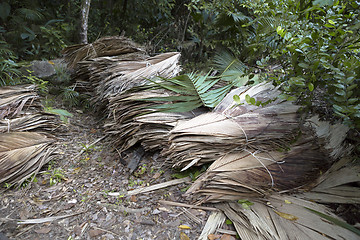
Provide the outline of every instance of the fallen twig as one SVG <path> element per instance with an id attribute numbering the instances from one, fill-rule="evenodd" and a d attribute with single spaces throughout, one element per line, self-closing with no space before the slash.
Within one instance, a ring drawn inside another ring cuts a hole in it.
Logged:
<path id="1" fill-rule="evenodd" d="M 61 219 L 66 218 L 77 215 L 82 214 L 82 212 L 78 213 L 65 215 L 59 216 L 58 216 L 43 218 L 35 219 L 17 220 L 17 224 L 35 224 L 49 222 Z"/>
<path id="2" fill-rule="evenodd" d="M 109 193 L 109 195 L 114 196 L 126 195 L 129 196 L 136 195 L 142 193 L 150 192 L 156 190 L 183 183 L 191 181 L 191 178 L 189 177 L 184 177 L 186 178 L 177 179 L 162 183 L 156 184 L 151 186 L 139 188 L 128 192 L 127 193 L 119 192 L 115 192 Z"/>
<path id="3" fill-rule="evenodd" d="M 219 211 L 219 209 L 214 208 L 210 207 L 206 207 L 202 206 L 193 205 L 177 202 L 168 201 L 164 200 L 159 200 L 159 203 L 172 206 L 182 207 L 186 207 L 196 209 L 206 210 L 213 211 Z"/>

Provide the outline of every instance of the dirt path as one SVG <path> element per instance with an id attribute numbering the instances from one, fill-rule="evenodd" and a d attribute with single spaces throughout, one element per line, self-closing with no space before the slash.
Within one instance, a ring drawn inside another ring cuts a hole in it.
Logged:
<path id="1" fill-rule="evenodd" d="M 181 184 L 152 192 L 133 196 L 123 196 L 124 192 L 141 187 L 171 180 L 171 173 L 168 169 L 164 172 L 160 167 L 161 163 L 156 161 L 156 156 L 145 156 L 140 163 L 141 169 L 130 176 L 129 170 L 120 163 L 118 154 L 113 152 L 110 140 L 102 139 L 104 135 L 101 126 L 93 116 L 79 111 L 68 109 L 68 111 L 74 114 L 66 128 L 66 132 L 60 135 L 59 155 L 37 175 L 37 181 L 19 189 L 10 189 L 0 193 L 0 231 L 10 239 L 34 240 L 63 239 L 61 240 L 79 239 L 180 239 L 180 233 L 184 232 L 190 239 L 197 239 L 209 213 L 202 210 L 186 209 L 158 204 L 158 200 L 182 201 L 182 190 L 187 184 Z M 64 218 L 33 224 L 17 224 L 17 219 L 40 219 L 60 216 Z M 187 230 L 179 229 L 180 224 L 192 228 Z M 93 146 L 88 145 L 99 140 Z"/>

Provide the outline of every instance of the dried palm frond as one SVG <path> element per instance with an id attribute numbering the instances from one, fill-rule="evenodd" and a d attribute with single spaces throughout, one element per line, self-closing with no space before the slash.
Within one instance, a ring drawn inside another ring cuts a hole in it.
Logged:
<path id="1" fill-rule="evenodd" d="M 251 148 L 247 146 L 227 154 L 217 159 L 201 177 L 195 181 L 187 193 L 192 195 L 195 199 L 201 199 L 205 201 L 217 202 L 225 200 L 235 200 L 241 198 L 266 196 L 272 192 L 288 191 L 296 189 L 308 190 L 314 187 L 315 180 L 333 164 L 336 159 L 345 151 L 343 144 L 348 128 L 342 124 L 331 125 L 327 122 L 320 122 L 315 116 L 305 122 L 302 126 L 302 136 L 294 143 L 290 145 L 288 150 L 277 151 L 276 149 L 270 150 L 260 142 L 257 150 Z M 269 136 L 269 141 L 273 140 Z M 325 129 L 329 131 L 322 131 Z"/>
<path id="2" fill-rule="evenodd" d="M 55 140 L 52 138 L 40 133 L 24 132 L 14 132 L 12 133 L 0 133 L 0 184 L 4 183 L 11 184 L 19 184 L 19 185 L 33 174 L 38 172 L 43 165 L 50 161 L 54 151 L 53 144 Z"/>
<path id="3" fill-rule="evenodd" d="M 40 97 L 35 90 L 35 85 L 18 85 L 14 86 L 8 86 L 0 88 L 0 132 L 21 131 L 46 131 L 44 132 L 52 131 L 60 126 L 59 119 L 56 115 L 44 112 L 43 111 L 43 107 L 40 101 Z"/>
<path id="4" fill-rule="evenodd" d="M 319 204 L 290 196 L 274 194 L 264 201 L 258 200 L 251 201 L 252 206 L 244 208 L 241 203 L 225 203 L 217 204 L 216 207 L 222 210 L 225 214 L 233 223 L 241 239 L 254 240 L 262 239 L 266 240 L 270 239 L 279 240 L 296 239 L 300 240 L 307 239 L 358 239 L 360 231 L 353 227 L 345 223 L 327 208 Z"/>
<path id="5" fill-rule="evenodd" d="M 108 77 L 107 77 L 98 85 L 96 90 L 97 94 L 101 94 L 100 97 L 104 99 L 122 92 L 135 86 L 142 85 L 148 81 L 146 80 L 158 76 L 166 78 L 170 78 L 177 75 L 180 71 L 180 67 L 178 64 L 180 56 L 180 53 L 176 52 L 168 52 L 170 53 L 165 53 L 149 58 L 144 61 L 126 61 L 118 62 L 113 68 L 104 73 L 108 73 Z"/>
<path id="6" fill-rule="evenodd" d="M 67 47 L 61 52 L 64 56 L 65 60 L 68 64 L 69 67 L 74 68 L 79 61 L 90 59 L 103 56 L 113 56 L 131 53 L 140 52 L 146 52 L 143 48 L 129 39 L 125 37 L 119 36 L 113 36 L 111 37 L 105 37 L 101 38 L 90 44 L 80 44 Z"/>
<path id="7" fill-rule="evenodd" d="M 174 127 L 179 120 L 188 119 L 196 116 L 197 112 L 174 113 L 156 112 L 149 107 L 157 103 L 150 101 L 143 101 L 143 99 L 170 96 L 170 93 L 162 89 L 154 89 L 147 85 L 145 86 L 137 87 L 116 96 L 110 98 L 109 111 L 110 114 L 105 125 L 106 133 L 114 137 L 114 145 L 120 147 L 120 151 L 125 151 L 140 141 L 146 150 L 152 150 L 161 149 L 168 143 L 166 142 L 168 132 Z"/>
<path id="8" fill-rule="evenodd" d="M 176 126 L 170 133 L 170 147 L 163 154 L 172 164 L 176 168 L 180 167 L 184 170 L 192 166 L 201 165 L 205 163 L 212 162 L 219 158 L 224 156 L 229 153 L 243 149 L 246 145 L 263 149 L 271 149 L 276 148 L 283 149 L 287 147 L 287 142 L 291 140 L 295 137 L 294 132 L 299 126 L 299 119 L 296 112 L 299 107 L 289 102 L 283 102 L 275 98 L 281 93 L 270 83 L 263 83 L 250 87 L 242 87 L 230 92 L 212 112 L 204 114 Z M 248 95 L 263 103 L 268 102 L 267 106 L 261 107 L 250 104 L 245 101 Z M 237 94 L 242 105 L 237 105 L 232 98 Z"/>
<path id="9" fill-rule="evenodd" d="M 76 75 L 77 81 L 76 86 L 80 86 L 92 95 L 92 102 L 102 108 L 108 103 L 108 98 L 114 95 L 119 94 L 126 90 L 136 86 L 145 84 L 150 79 L 156 76 L 169 77 L 173 77 L 180 71 L 180 67 L 178 64 L 180 53 L 174 52 L 170 52 L 151 57 L 140 57 L 134 60 L 131 57 L 122 59 L 117 56 L 111 58 L 107 57 L 97 58 L 79 63 L 79 69 Z M 88 79 L 89 83 L 86 83 L 86 78 Z"/>
<path id="10" fill-rule="evenodd" d="M 22 115 L 22 116 L 10 119 L 6 119 L 0 120 L 0 133 L 8 132 L 23 131 L 32 131 L 34 130 L 47 132 L 51 132 L 58 127 L 58 118 L 53 114 L 41 112 L 38 113 L 30 113 Z"/>
<path id="11" fill-rule="evenodd" d="M 35 85 L 19 85 L 17 86 L 6 86 L 0 88 L 0 120 L 6 118 L 11 118 L 16 116 L 20 114 L 24 109 L 30 108 L 40 109 L 40 104 L 39 97 L 35 91 Z"/>
<path id="12" fill-rule="evenodd" d="M 359 186 L 360 180 L 360 167 L 357 163 L 351 162 L 351 158 L 347 157 L 342 159 L 334 164 L 329 170 L 318 178 L 314 183 L 315 187 L 311 191 L 295 195 L 296 197 L 318 202 L 323 203 L 349 203 L 360 204 L 360 190 Z"/>

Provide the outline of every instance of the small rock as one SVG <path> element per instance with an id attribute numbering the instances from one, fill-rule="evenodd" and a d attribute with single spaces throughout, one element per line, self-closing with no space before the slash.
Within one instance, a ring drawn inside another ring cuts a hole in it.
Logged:
<path id="1" fill-rule="evenodd" d="M 153 226 L 154 225 L 156 224 L 151 220 L 142 220 L 140 223 L 140 224 Z"/>

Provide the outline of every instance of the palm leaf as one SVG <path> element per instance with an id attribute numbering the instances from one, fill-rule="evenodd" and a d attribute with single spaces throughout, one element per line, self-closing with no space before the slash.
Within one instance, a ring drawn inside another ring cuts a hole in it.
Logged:
<path id="1" fill-rule="evenodd" d="M 15 13 L 20 16 L 27 20 L 34 21 L 40 21 L 44 19 L 44 15 L 40 12 L 36 10 L 32 9 L 24 8 L 19 8 L 15 10 Z"/>
<path id="2" fill-rule="evenodd" d="M 0 120 L 0 133 L 19 131 L 42 131 L 51 132 L 55 130 L 55 129 L 59 127 L 57 123 L 58 119 L 52 114 L 42 112 L 37 113 L 28 113 L 18 117 L 10 119 L 6 119 Z"/>
<path id="3" fill-rule="evenodd" d="M 330 210 L 319 204 L 289 196 L 283 195 L 272 195 L 267 199 L 266 203 L 258 200 L 254 200 L 251 209 L 245 209 L 238 203 L 224 203 L 217 205 L 233 223 L 241 239 L 275 239 L 277 240 L 294 239 L 358 239 L 358 235 L 338 225 L 335 225 L 328 221 L 323 221 L 331 218 L 340 221 L 338 217 L 330 212 Z M 306 209 L 311 209 L 319 213 L 319 215 L 314 214 Z"/>
<path id="4" fill-rule="evenodd" d="M 133 87 L 145 84 L 150 79 L 156 76 L 169 77 L 173 77 L 180 71 L 180 67 L 178 64 L 180 53 L 174 52 L 170 52 L 151 57 L 135 53 L 124 54 L 114 57 L 100 57 L 80 62 L 76 75 L 77 82 L 76 85 L 82 87 L 82 89 L 74 89 L 77 91 L 83 91 L 85 86 L 85 91 L 90 92 L 94 105 L 100 109 L 107 105 L 108 100 L 111 96 L 119 94 Z"/>
<path id="5" fill-rule="evenodd" d="M 7 86 L 0 88 L 0 119 L 16 117 L 14 116 L 20 115 L 23 109 L 33 108 L 37 109 L 41 108 L 39 100 L 39 97 L 35 91 L 35 85 L 19 85 L 17 86 Z"/>
<path id="6" fill-rule="evenodd" d="M 114 145 L 120 147 L 120 151 L 124 151 L 135 145 L 137 142 L 141 142 L 145 150 L 155 150 L 164 148 L 167 144 L 167 136 L 169 131 L 176 125 L 179 120 L 189 119 L 199 114 L 194 111 L 190 112 L 174 113 L 156 112 L 150 108 L 155 104 L 159 104 L 159 102 L 147 101 L 142 101 L 143 98 L 154 99 L 160 99 L 166 96 L 171 97 L 171 93 L 160 88 L 156 90 L 147 85 L 143 86 L 135 87 L 123 93 L 110 98 L 109 110 L 110 114 L 105 125 L 105 129 L 108 135 L 112 136 Z"/>
<path id="7" fill-rule="evenodd" d="M 54 150 L 52 146 L 55 140 L 43 134 L 26 132 L 14 132 L 12 133 L 0 133 L 0 183 L 19 184 L 19 185 L 33 174 L 38 172 L 44 164 L 45 164 L 50 160 Z"/>
<path id="8" fill-rule="evenodd" d="M 233 84 L 228 84 L 222 87 L 214 88 L 214 86 L 221 80 L 218 78 L 209 76 L 209 73 L 206 75 L 192 73 L 190 74 L 183 75 L 168 79 L 164 78 L 159 78 L 152 81 L 155 85 L 154 86 L 158 85 L 164 89 L 171 91 L 178 95 L 175 96 L 159 98 L 145 98 L 144 101 L 159 101 L 172 102 L 170 103 L 151 106 L 152 109 L 165 112 L 182 112 L 191 111 L 202 106 L 213 108 L 219 103 L 230 90 Z"/>
<path id="9" fill-rule="evenodd" d="M 232 71 L 236 71 L 240 73 L 238 74 L 243 74 L 247 67 L 229 50 L 224 49 L 216 52 L 213 58 L 212 63 L 213 67 L 222 73 L 224 73 L 229 70 Z"/>
<path id="10" fill-rule="evenodd" d="M 75 68 L 78 62 L 98 57 L 107 56 L 115 56 L 125 54 L 134 53 L 138 53 L 141 55 L 146 55 L 145 50 L 140 46 L 129 39 L 125 37 L 119 36 L 115 36 L 111 37 L 105 37 L 101 38 L 90 44 L 83 44 L 73 45 L 66 48 L 62 51 L 66 63 L 68 63 L 68 67 Z"/>
<path id="11" fill-rule="evenodd" d="M 286 148 L 286 142 L 294 136 L 293 131 L 299 126 L 298 119 L 296 112 L 299 107 L 289 102 L 283 102 L 279 100 L 274 101 L 264 107 L 259 107 L 246 102 L 246 96 L 248 95 L 264 102 L 274 99 L 280 92 L 270 83 L 264 83 L 249 87 L 244 87 L 231 91 L 212 112 L 204 114 L 178 125 L 171 131 L 169 136 L 170 144 L 169 149 L 163 151 L 163 155 L 170 160 L 174 167 L 188 168 L 193 165 L 200 165 L 211 162 L 226 154 L 243 148 L 248 145 L 254 146 L 257 143 L 261 143 L 263 148 L 267 145 L 270 149 L 275 148 Z M 241 105 L 237 105 L 234 101 L 233 96 L 238 94 Z"/>

